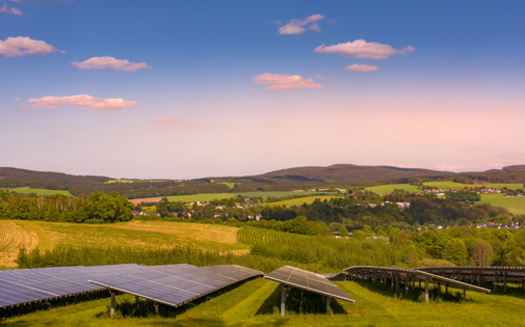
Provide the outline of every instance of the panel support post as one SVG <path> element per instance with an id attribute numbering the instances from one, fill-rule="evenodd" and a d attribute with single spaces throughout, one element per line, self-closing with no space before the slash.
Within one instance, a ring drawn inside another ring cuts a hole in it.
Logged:
<path id="1" fill-rule="evenodd" d="M 497 288 L 497 273 L 495 270 L 494 275 L 494 292 L 496 292 Z"/>
<path id="2" fill-rule="evenodd" d="M 330 307 L 331 297 L 327 296 L 326 297 L 326 313 L 329 314 L 330 314 Z"/>
<path id="3" fill-rule="evenodd" d="M 399 286 L 400 280 L 399 282 L 400 277 L 399 274 L 396 274 L 396 292 L 400 291 L 399 290 Z"/>
<path id="4" fill-rule="evenodd" d="M 285 305 L 288 294 L 288 288 L 283 282 L 281 285 L 281 316 L 284 316 L 285 314 Z"/>
<path id="5" fill-rule="evenodd" d="M 139 297 L 137 296 L 135 296 L 135 302 L 138 306 L 139 302 Z"/>
<path id="6" fill-rule="evenodd" d="M 505 271 L 504 274 L 504 281 L 503 290 L 505 294 L 507 290 L 507 271 Z"/>
<path id="7" fill-rule="evenodd" d="M 115 292 L 111 291 L 110 290 L 111 300 L 111 305 L 110 312 L 110 316 L 113 316 L 115 312 Z"/>
<path id="8" fill-rule="evenodd" d="M 466 300 L 466 289 L 463 289 L 463 300 Z"/>
<path id="9" fill-rule="evenodd" d="M 154 303 L 155 313 L 157 315 L 159 315 L 159 305 L 158 303 Z"/>
<path id="10" fill-rule="evenodd" d="M 427 276 L 425 279 L 425 299 L 426 303 L 429 303 L 429 279 Z"/>
<path id="11" fill-rule="evenodd" d="M 445 286 L 445 294 L 448 294 L 448 284 L 445 284 L 446 288 Z"/>
<path id="12" fill-rule="evenodd" d="M 405 275 L 405 295 L 409 294 L 408 293 L 410 281 L 409 280 L 409 275 L 407 275 L 409 274 Z"/>

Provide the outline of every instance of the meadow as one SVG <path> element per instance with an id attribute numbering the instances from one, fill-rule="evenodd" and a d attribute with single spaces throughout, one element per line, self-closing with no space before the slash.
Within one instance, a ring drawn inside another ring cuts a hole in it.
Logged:
<path id="1" fill-rule="evenodd" d="M 7 191 L 22 194 L 35 194 L 39 196 L 52 196 L 56 194 L 60 194 L 71 197 L 72 195 L 69 191 L 61 190 L 53 190 L 36 188 L 26 187 L 20 187 L 16 188 L 12 188 Z"/>
<path id="2" fill-rule="evenodd" d="M 271 202 L 266 203 L 263 205 L 272 206 L 283 206 L 287 207 L 294 206 L 300 206 L 304 204 L 309 204 L 313 203 L 317 198 L 321 201 L 328 201 L 332 199 L 339 197 L 337 196 L 332 196 L 328 195 L 330 196 L 309 196 L 291 199 Z"/>
<path id="3" fill-rule="evenodd" d="M 496 189 L 497 188 L 501 189 L 505 187 L 508 189 L 514 190 L 519 189 L 523 189 L 524 184 L 518 183 L 486 183 L 472 184 L 458 183 L 450 181 L 435 181 L 433 182 L 426 182 L 422 184 L 425 186 L 431 187 L 439 189 L 452 189 L 461 190 L 466 188 L 481 187 L 492 188 Z"/>
<path id="4" fill-rule="evenodd" d="M 407 192 L 412 193 L 420 191 L 420 190 L 417 186 L 408 184 L 386 184 L 388 185 L 383 185 L 368 187 L 365 188 L 365 190 L 376 193 L 381 195 L 394 192 L 396 190 L 402 190 Z"/>
<path id="5" fill-rule="evenodd" d="M 192 248 L 207 251 L 217 251 L 237 254 L 249 252 L 249 245 L 237 244 L 237 236 L 239 228 L 221 225 L 184 223 L 155 221 L 133 221 L 108 225 L 63 223 L 54 223 L 38 221 L 22 221 L 0 220 L 0 266 L 9 267 L 17 266 L 14 261 L 21 247 L 31 250 L 37 248 L 41 251 L 52 250 L 59 246 L 75 248 L 92 247 L 120 247 L 126 249 L 151 249 Z"/>
<path id="6" fill-rule="evenodd" d="M 518 196 L 512 197 L 507 197 L 502 194 L 482 194 L 480 203 L 487 203 L 491 205 L 506 208 L 510 212 L 514 214 L 521 214 L 521 215 L 525 214 L 525 196 L 517 197 Z"/>

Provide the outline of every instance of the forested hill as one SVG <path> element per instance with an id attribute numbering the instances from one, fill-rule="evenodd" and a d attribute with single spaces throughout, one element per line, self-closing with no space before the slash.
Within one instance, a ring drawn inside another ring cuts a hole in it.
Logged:
<path id="1" fill-rule="evenodd" d="M 343 181 L 347 180 L 370 181 L 399 180 L 409 178 L 424 177 L 450 177 L 456 174 L 449 172 L 415 168 L 403 168 L 388 166 L 362 166 L 347 164 L 339 164 L 326 167 L 301 167 L 278 170 L 260 175 L 259 177 L 274 178 L 299 178 L 329 181 Z"/>

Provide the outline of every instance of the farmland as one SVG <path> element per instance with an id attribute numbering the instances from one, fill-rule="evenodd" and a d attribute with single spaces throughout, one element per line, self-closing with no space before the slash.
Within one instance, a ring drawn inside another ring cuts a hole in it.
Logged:
<path id="1" fill-rule="evenodd" d="M 27 250 L 37 247 L 42 251 L 54 249 L 58 246 L 77 248 L 86 247 L 109 247 L 116 246 L 131 249 L 140 249 L 144 248 L 163 249 L 189 247 L 204 250 L 215 250 L 225 252 L 242 253 L 250 248 L 246 245 L 236 244 L 238 228 L 228 226 L 205 224 L 194 224 L 154 221 L 150 222 L 138 221 L 108 225 L 97 225 L 62 223 L 54 223 L 35 221 L 8 221 L 2 220 L 0 224 L 1 243 L 5 241 L 6 245 L 0 245 L 0 249 L 4 254 L 0 266 L 15 266 L 14 260 L 18 253 L 18 249 L 23 245 Z M 12 240 L 8 242 L 3 240 Z"/>
<path id="2" fill-rule="evenodd" d="M 524 185 L 519 183 L 492 183 L 474 184 L 470 184 L 458 183 L 450 181 L 437 181 L 433 182 L 429 182 L 423 183 L 424 186 L 431 187 L 439 189 L 454 189 L 461 190 L 465 188 L 481 187 L 492 188 L 496 189 L 497 188 L 501 189 L 505 187 L 508 189 L 516 190 L 517 189 L 522 189 Z"/>
<path id="3" fill-rule="evenodd" d="M 376 193 L 382 195 L 382 194 L 391 193 L 395 191 L 396 190 L 402 190 L 407 192 L 412 193 L 420 191 L 418 187 L 414 185 L 406 184 L 389 184 L 385 185 L 382 185 L 369 187 L 365 188 L 365 190 Z"/>
<path id="4" fill-rule="evenodd" d="M 306 196 L 308 197 L 303 197 L 285 200 L 265 203 L 267 204 L 264 205 L 275 206 L 283 206 L 287 207 L 292 206 L 300 206 L 304 204 L 309 204 L 313 203 L 317 198 L 321 201 L 329 200 L 335 198 L 337 198 L 337 196 Z"/>
<path id="5" fill-rule="evenodd" d="M 35 194 L 39 196 L 52 196 L 56 194 L 61 194 L 67 196 L 72 196 L 72 195 L 69 191 L 59 190 L 54 190 L 44 189 L 25 187 L 20 187 L 16 188 L 12 188 L 8 190 L 11 192 L 22 194 Z"/>
<path id="6" fill-rule="evenodd" d="M 517 197 L 507 197 L 502 194 L 482 194 L 480 203 L 487 203 L 491 205 L 506 208 L 510 212 L 516 214 L 525 214 L 525 196 Z"/>
<path id="7" fill-rule="evenodd" d="M 32 230 L 17 222 L 5 221 L 0 221 L 0 266 L 13 267 L 17 265 L 14 262 L 18 254 L 20 248 L 24 248 L 28 250 L 32 250 L 38 246 L 39 240 L 37 234 Z"/>

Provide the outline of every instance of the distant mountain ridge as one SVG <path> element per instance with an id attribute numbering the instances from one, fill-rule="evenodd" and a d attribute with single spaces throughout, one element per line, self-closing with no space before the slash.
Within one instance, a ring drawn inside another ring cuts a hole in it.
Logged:
<path id="1" fill-rule="evenodd" d="M 289 168 L 270 172 L 257 176 L 260 177 L 273 178 L 291 176 L 300 176 L 311 179 L 317 179 L 329 181 L 340 181 L 349 180 L 370 181 L 399 179 L 421 177 L 443 177 L 456 175 L 452 172 L 440 171 L 418 168 L 404 168 L 389 166 L 361 166 L 349 164 L 337 164 L 325 167 L 312 166 Z"/>

